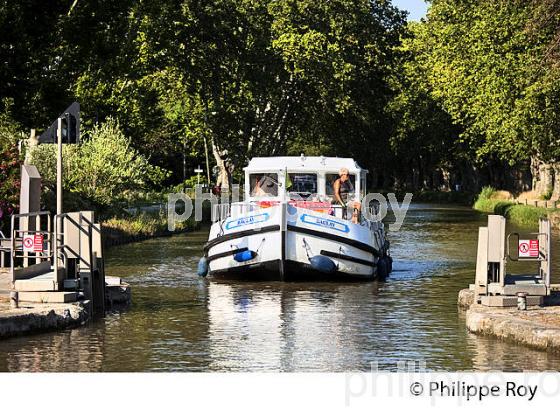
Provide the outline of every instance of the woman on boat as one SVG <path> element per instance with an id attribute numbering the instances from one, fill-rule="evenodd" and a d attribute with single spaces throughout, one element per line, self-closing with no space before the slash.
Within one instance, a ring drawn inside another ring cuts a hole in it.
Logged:
<path id="1" fill-rule="evenodd" d="M 354 188 L 350 180 L 349 175 L 349 170 L 346 168 L 341 168 L 339 171 L 339 178 L 334 181 L 333 185 L 335 198 L 335 202 L 339 204 L 343 207 L 343 218 L 347 219 L 346 218 L 347 209 L 350 205 L 353 209 L 352 220 L 353 223 L 358 223 L 359 215 L 359 211 L 361 207 L 360 203 L 354 201 L 348 204 L 348 200 L 349 194 L 354 192 Z"/>

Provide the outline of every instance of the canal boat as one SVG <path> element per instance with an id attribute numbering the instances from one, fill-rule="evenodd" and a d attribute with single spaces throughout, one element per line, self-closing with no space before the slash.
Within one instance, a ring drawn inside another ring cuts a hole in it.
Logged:
<path id="1" fill-rule="evenodd" d="M 383 223 L 366 217 L 367 213 L 360 206 L 365 193 L 367 170 L 361 168 L 353 159 L 326 157 L 260 157 L 251 159 L 245 170 L 244 199 L 238 202 L 215 204 L 213 210 L 213 218 L 208 241 L 204 247 L 204 254 L 199 263 L 199 275 L 225 278 L 230 277 L 253 279 L 265 278 L 283 280 L 338 278 L 371 279 L 383 279 L 390 273 L 392 263 Z M 346 200 L 343 205 L 335 201 L 334 187 L 341 171 L 346 174 L 350 184 L 345 183 Z M 370 217 L 374 210 L 368 207 Z"/>

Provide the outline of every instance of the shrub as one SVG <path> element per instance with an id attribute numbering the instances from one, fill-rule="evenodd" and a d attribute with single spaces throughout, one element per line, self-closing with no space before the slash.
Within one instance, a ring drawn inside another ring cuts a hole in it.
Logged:
<path id="1" fill-rule="evenodd" d="M 85 135 L 83 144 L 76 146 L 64 146 L 64 171 L 63 182 L 65 190 L 70 191 L 103 206 L 109 205 L 126 198 L 131 191 L 146 188 L 150 185 L 156 185 L 162 182 L 167 176 L 167 172 L 160 168 L 150 164 L 147 158 L 141 155 L 132 147 L 129 139 L 124 135 L 117 120 L 110 118 L 105 123 L 95 126 L 91 132 Z M 55 179 L 56 147 L 47 145 L 36 148 L 32 154 L 32 161 L 37 167 L 47 185 L 54 187 Z"/>
<path id="2" fill-rule="evenodd" d="M 513 222 L 519 225 L 537 227 L 540 218 L 549 218 L 552 212 L 546 209 L 537 207 L 522 205 L 517 205 L 510 208 L 505 216 Z"/>
<path id="3" fill-rule="evenodd" d="M 523 205 L 519 205 L 512 201 L 508 201 L 488 199 L 478 199 L 474 205 L 474 209 L 487 213 L 501 215 L 505 217 L 513 223 L 518 225 L 530 227 L 537 227 L 539 219 L 544 217 L 553 218 L 559 213 L 555 210 Z"/>
<path id="4" fill-rule="evenodd" d="M 487 200 L 492 199 L 492 197 L 496 191 L 493 187 L 489 186 L 484 186 L 479 194 L 477 200 Z"/>
<path id="5" fill-rule="evenodd" d="M 191 190 L 195 188 L 198 183 L 198 181 L 199 177 L 197 175 L 193 175 L 179 184 L 174 187 L 173 186 L 172 192 L 184 192 L 187 190 Z M 206 176 L 201 174 L 200 179 L 200 183 L 201 185 L 205 184 L 208 185 Z"/>

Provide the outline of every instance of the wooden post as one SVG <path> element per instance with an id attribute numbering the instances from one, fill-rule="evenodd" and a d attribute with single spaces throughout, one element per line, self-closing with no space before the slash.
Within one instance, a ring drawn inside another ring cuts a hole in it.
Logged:
<path id="1" fill-rule="evenodd" d="M 19 306 L 19 295 L 17 291 L 11 291 L 10 294 L 10 308 L 13 309 L 17 309 Z"/>

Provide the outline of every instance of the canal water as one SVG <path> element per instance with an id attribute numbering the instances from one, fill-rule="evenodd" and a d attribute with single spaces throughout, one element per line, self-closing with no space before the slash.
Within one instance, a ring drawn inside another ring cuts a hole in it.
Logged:
<path id="1" fill-rule="evenodd" d="M 207 234 L 206 230 L 112 248 L 107 255 L 108 274 L 122 277 L 133 286 L 133 303 L 130 308 L 109 313 L 105 318 L 78 329 L 4 340 L 0 342 L 0 371 L 353 371 L 369 371 L 372 366 L 387 370 L 398 370 L 398 362 L 413 361 L 424 363 L 427 371 L 499 370 L 508 371 L 535 370 L 560 370 L 560 356 L 467 333 L 464 322 L 464 314 L 457 309 L 457 292 L 473 281 L 476 255 L 477 228 L 486 223 L 486 217 L 465 207 L 417 204 L 411 207 L 400 232 L 390 232 L 395 270 L 386 283 L 369 282 L 355 283 L 303 283 L 216 281 L 197 278 L 196 268 Z M 554 268 L 560 270 L 560 242 L 556 236 Z"/>

